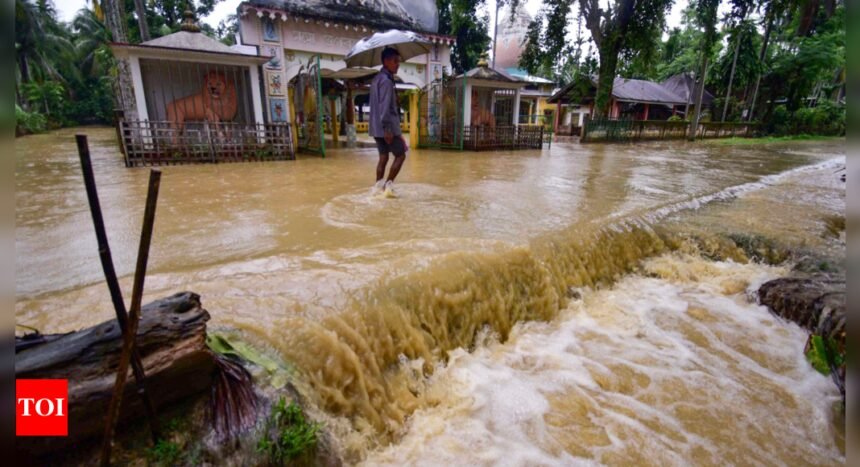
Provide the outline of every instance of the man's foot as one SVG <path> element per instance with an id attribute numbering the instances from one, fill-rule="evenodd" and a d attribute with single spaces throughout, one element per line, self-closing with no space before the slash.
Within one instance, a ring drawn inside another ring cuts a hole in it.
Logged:
<path id="1" fill-rule="evenodd" d="M 371 194 L 374 195 L 382 193 L 384 190 L 385 184 L 385 180 L 383 179 L 379 179 L 374 185 L 371 190 Z"/>
<path id="2" fill-rule="evenodd" d="M 397 196 L 395 191 L 393 187 L 393 181 L 391 180 L 387 180 L 389 181 L 385 182 L 384 189 L 384 193 L 386 197 L 395 197 Z"/>

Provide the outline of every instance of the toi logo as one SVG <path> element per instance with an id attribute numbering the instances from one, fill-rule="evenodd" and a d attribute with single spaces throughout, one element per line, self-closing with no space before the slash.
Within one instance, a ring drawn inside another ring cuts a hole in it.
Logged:
<path id="1" fill-rule="evenodd" d="M 68 384 L 67 380 L 57 379 L 21 379 L 16 381 L 16 436 L 68 436 Z"/>

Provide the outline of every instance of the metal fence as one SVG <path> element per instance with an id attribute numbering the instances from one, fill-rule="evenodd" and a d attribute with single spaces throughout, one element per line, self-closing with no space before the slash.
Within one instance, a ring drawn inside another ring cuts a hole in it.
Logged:
<path id="1" fill-rule="evenodd" d="M 419 147 L 451 149 L 463 149 L 463 133 L 465 80 L 457 82 L 446 78 L 434 81 L 426 86 L 419 95 L 419 114 L 418 118 L 419 138 Z"/>
<path id="2" fill-rule="evenodd" d="M 651 140 L 682 139 L 688 136 L 690 122 L 684 121 L 652 120 L 610 119 L 587 119 L 581 130 L 580 142 L 618 142 L 640 140 Z M 753 136 L 757 128 L 758 123 L 742 122 L 700 122 L 696 134 L 696 138 L 745 137 Z"/>
<path id="3" fill-rule="evenodd" d="M 479 151 L 484 150 L 534 149 L 541 149 L 544 141 L 544 128 L 540 126 L 516 126 L 510 125 L 493 127 L 481 126 L 475 126 L 465 127 L 463 131 L 464 139 L 464 149 Z"/>
<path id="4" fill-rule="evenodd" d="M 183 128 L 169 121 L 130 121 L 120 120 L 118 126 L 126 167 L 160 165 L 279 160 L 287 160 L 295 158 L 290 124 L 285 123 L 254 124 L 228 123 L 209 124 L 205 122 L 197 124 L 186 124 Z"/>

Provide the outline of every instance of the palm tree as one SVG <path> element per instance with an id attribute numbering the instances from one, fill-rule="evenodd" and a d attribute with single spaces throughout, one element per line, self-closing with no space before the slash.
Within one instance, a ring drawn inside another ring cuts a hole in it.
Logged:
<path id="1" fill-rule="evenodd" d="M 87 77 L 98 77 L 108 74 L 113 63 L 111 51 L 107 45 L 111 40 L 111 33 L 99 18 L 95 10 L 80 9 L 72 23 L 72 27 L 75 32 L 75 49 L 81 71 Z"/>
<path id="2" fill-rule="evenodd" d="M 46 0 L 39 0 L 37 4 L 29 0 L 16 0 L 15 33 L 16 57 L 20 82 L 26 82 L 36 79 L 63 79 L 58 67 L 61 58 L 69 58 L 73 47 L 68 38 L 68 33 L 56 20 L 54 6 Z"/>

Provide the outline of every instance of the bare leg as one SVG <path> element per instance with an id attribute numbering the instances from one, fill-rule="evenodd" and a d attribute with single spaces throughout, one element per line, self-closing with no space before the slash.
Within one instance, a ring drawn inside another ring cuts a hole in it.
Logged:
<path id="1" fill-rule="evenodd" d="M 388 180 L 393 182 L 397 176 L 405 160 L 405 154 L 397 156 L 396 155 L 391 169 L 389 173 Z"/>
<path id="2" fill-rule="evenodd" d="M 379 160 L 376 171 L 376 181 L 378 182 L 383 179 L 385 175 L 385 171 L 389 158 L 388 152 L 384 154 L 380 153 L 379 156 Z"/>

